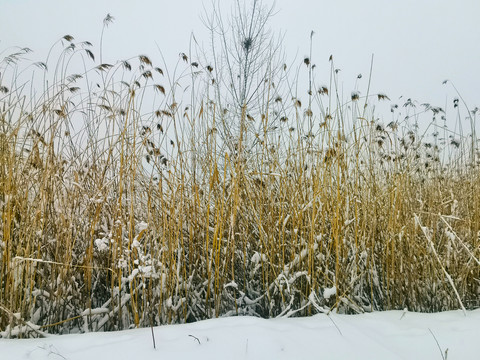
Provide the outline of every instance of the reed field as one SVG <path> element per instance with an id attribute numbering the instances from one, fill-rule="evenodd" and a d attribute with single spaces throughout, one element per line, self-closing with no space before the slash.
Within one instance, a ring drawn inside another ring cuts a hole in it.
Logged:
<path id="1" fill-rule="evenodd" d="M 255 97 L 237 96 L 220 79 L 220 64 L 209 62 L 194 52 L 179 55 L 175 68 L 169 69 L 146 54 L 110 64 L 104 63 L 89 42 L 78 42 L 68 34 L 54 44 L 46 62 L 33 62 L 29 49 L 7 49 L 0 53 L 0 337 L 26 337 L 92 331 L 107 331 L 195 321 L 222 316 L 250 315 L 264 318 L 302 316 L 323 312 L 358 313 L 394 309 L 429 312 L 480 307 L 480 155 L 476 135 L 477 110 L 468 108 L 459 94 L 446 109 L 405 99 L 398 103 L 368 87 L 345 94 L 340 91 L 333 58 L 323 60 L 331 66 L 330 76 L 318 83 L 309 57 L 268 69 L 268 75 L 256 79 Z M 241 46 L 247 54 L 251 45 L 246 39 Z"/>

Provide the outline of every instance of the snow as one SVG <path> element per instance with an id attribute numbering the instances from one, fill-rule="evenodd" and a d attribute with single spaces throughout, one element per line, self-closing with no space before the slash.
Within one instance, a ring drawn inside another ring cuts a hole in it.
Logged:
<path id="1" fill-rule="evenodd" d="M 95 242 L 95 246 L 97 247 L 98 251 L 104 251 L 108 250 L 109 246 L 108 245 L 109 242 L 108 239 L 104 238 L 102 239 L 96 239 Z"/>
<path id="2" fill-rule="evenodd" d="M 142 231 L 148 228 L 148 224 L 146 222 L 142 221 L 141 222 L 137 224 L 138 230 L 141 231 Z"/>
<path id="3" fill-rule="evenodd" d="M 336 286 L 332 286 L 334 287 L 324 289 L 323 296 L 325 299 L 329 299 L 332 296 L 336 294 Z"/>
<path id="4" fill-rule="evenodd" d="M 77 360 L 136 359 L 140 360 L 161 359 L 193 359 L 197 360 L 228 359 L 424 359 L 443 359 L 448 348 L 447 359 L 478 359 L 480 352 L 478 337 L 480 329 L 480 308 L 463 315 L 463 311 L 453 311 L 432 314 L 412 313 L 405 310 L 368 313 L 360 315 L 319 314 L 308 318 L 285 318 L 268 320 L 251 317 L 234 317 L 215 319 L 180 325 L 167 325 L 153 328 L 157 349 L 153 348 L 151 328 L 115 332 L 66 335 L 24 340 L 0 339 L 0 358 L 17 359 L 62 359 Z"/>

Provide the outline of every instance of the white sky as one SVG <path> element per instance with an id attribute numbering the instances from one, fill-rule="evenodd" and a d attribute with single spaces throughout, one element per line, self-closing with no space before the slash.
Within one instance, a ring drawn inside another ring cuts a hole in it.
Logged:
<path id="1" fill-rule="evenodd" d="M 340 78 L 347 96 L 353 88 L 358 73 L 364 74 L 358 87 L 364 94 L 366 90 L 371 54 L 375 54 L 372 87 L 373 92 L 384 92 L 395 102 L 400 95 L 444 108 L 448 94 L 448 105 L 455 94 L 452 88 L 441 84 L 444 79 L 452 80 L 471 109 L 480 105 L 480 0 L 339 0 L 333 1 L 293 0 L 276 0 L 277 12 L 271 23 L 272 29 L 285 32 L 284 43 L 289 61 L 296 59 L 298 65 L 309 52 L 309 34 L 314 30 L 312 62 L 317 65 L 317 78 L 319 83 L 328 83 L 329 57 L 333 53 L 336 67 L 341 69 Z M 31 47 L 35 52 L 32 58 L 36 61 L 44 60 L 49 47 L 64 34 L 72 34 L 77 41 L 87 40 L 98 46 L 103 19 L 108 12 L 115 17 L 115 22 L 109 26 L 104 36 L 104 62 L 124 59 L 146 53 L 155 61 L 160 59 L 155 43 L 159 44 L 167 61 L 176 62 L 179 52 L 187 52 L 191 31 L 195 33 L 197 40 L 207 42 L 207 33 L 200 19 L 203 8 L 211 9 L 211 0 L 157 0 L 117 1 L 99 0 L 68 1 L 64 0 L 0 0 L 0 52 L 11 46 Z M 230 0 L 223 0 L 223 6 L 229 8 Z M 265 0 L 266 5 L 274 2 Z"/>

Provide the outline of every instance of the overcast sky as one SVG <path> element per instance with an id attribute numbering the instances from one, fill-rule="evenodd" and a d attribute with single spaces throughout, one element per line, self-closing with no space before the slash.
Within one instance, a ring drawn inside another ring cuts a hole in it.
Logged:
<path id="1" fill-rule="evenodd" d="M 328 84 L 329 55 L 333 54 L 336 67 L 341 69 L 341 79 L 346 94 L 350 94 L 358 73 L 364 74 L 358 88 L 365 90 L 370 66 L 371 55 L 374 54 L 372 91 L 384 92 L 394 100 L 401 95 L 442 107 L 446 105 L 446 99 L 454 96 L 453 88 L 441 84 L 444 79 L 452 80 L 471 108 L 480 105 L 480 0 L 337 0 L 333 1 L 277 0 L 275 5 L 278 12 L 271 22 L 272 29 L 286 33 L 284 42 L 288 60 L 300 63 L 309 52 L 309 35 L 314 30 L 312 62 L 317 65 L 319 83 L 324 73 Z M 98 46 L 104 16 L 108 13 L 115 17 L 115 22 L 109 26 L 104 36 L 104 58 L 112 62 L 145 53 L 158 60 L 157 42 L 168 61 L 176 61 L 180 52 L 187 52 L 192 30 L 199 42 L 207 42 L 206 31 L 200 19 L 203 9 L 211 9 L 211 0 L 179 0 L 175 1 L 151 0 L 124 1 L 90 0 L 75 1 L 61 0 L 0 0 L 0 52 L 11 46 L 29 47 L 34 50 L 33 60 L 43 60 L 49 47 L 64 34 L 71 34 L 78 40 L 88 40 Z M 223 0 L 222 6 L 228 7 L 232 0 Z M 269 5 L 273 1 L 263 1 Z"/>

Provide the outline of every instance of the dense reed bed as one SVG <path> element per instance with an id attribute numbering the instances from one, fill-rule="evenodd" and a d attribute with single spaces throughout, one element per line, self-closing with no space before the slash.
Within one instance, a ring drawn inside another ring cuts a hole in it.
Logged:
<path id="1" fill-rule="evenodd" d="M 181 54 L 174 74 L 145 55 L 108 65 L 97 62 L 88 42 L 77 43 L 67 35 L 51 50 L 60 52 L 56 61 L 31 64 L 27 48 L 0 56 L 0 208 L 2 214 L 0 232 L 0 333 L 2 337 L 40 336 L 47 333 L 111 330 L 194 321 L 220 316 L 251 315 L 262 317 L 305 316 L 319 312 L 339 311 L 349 313 L 393 309 L 430 312 L 479 306 L 480 278 L 480 166 L 474 127 L 476 111 L 470 111 L 457 98 L 453 102 L 459 118 L 467 117 L 462 129 L 473 129 L 470 136 L 448 128 L 444 109 L 411 101 L 396 105 L 384 94 L 354 92 L 344 101 L 336 85 L 339 76 L 331 58 L 330 86 L 316 85 L 308 57 L 299 63 L 297 73 L 311 74 L 304 96 L 292 90 L 303 86 L 284 66 L 263 81 L 254 106 L 229 102 L 215 82 L 217 75 L 214 65 Z M 374 109 L 392 105 L 385 115 Z"/>

